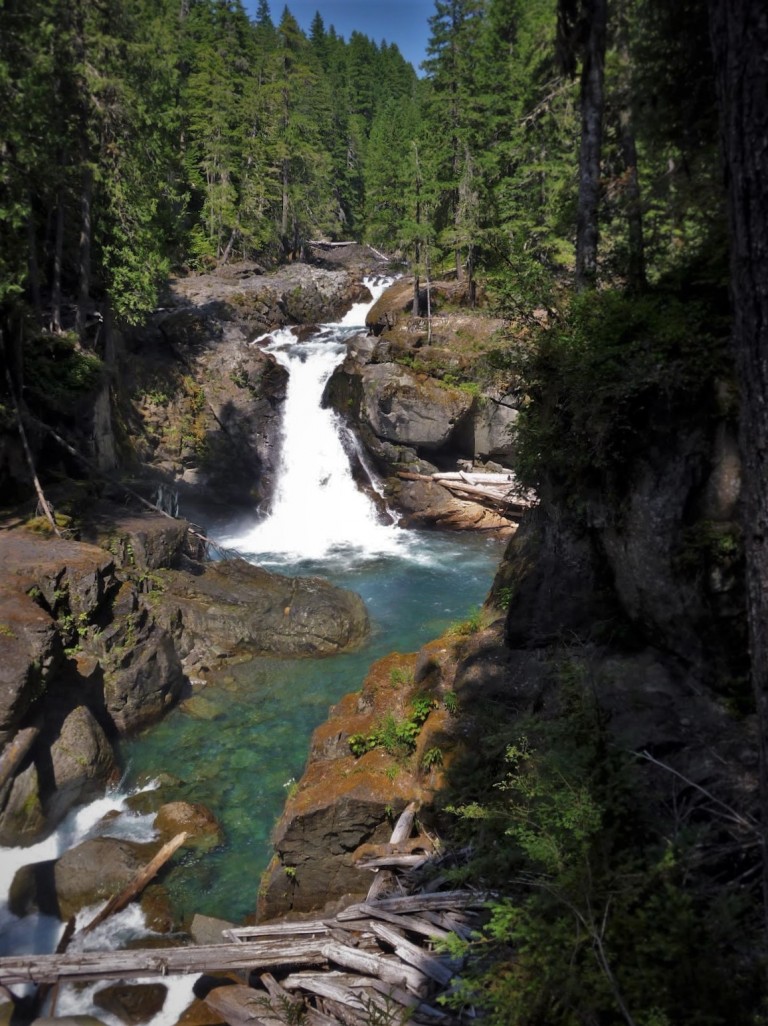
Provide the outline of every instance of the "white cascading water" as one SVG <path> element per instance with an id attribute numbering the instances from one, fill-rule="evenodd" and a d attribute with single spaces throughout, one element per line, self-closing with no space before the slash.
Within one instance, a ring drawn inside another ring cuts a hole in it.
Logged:
<path id="1" fill-rule="evenodd" d="M 17 870 L 25 865 L 54 859 L 90 836 L 116 836 L 139 842 L 149 841 L 157 835 L 153 825 L 154 816 L 129 812 L 126 805 L 127 793 L 113 792 L 85 806 L 73 810 L 56 831 L 43 841 L 33 846 L 0 849 L 0 955 L 38 954 L 54 951 L 65 926 L 58 918 L 36 914 L 19 919 L 8 910 L 9 891 Z M 68 948 L 69 952 L 119 949 L 138 936 L 146 936 L 148 932 L 143 912 L 138 904 L 133 903 L 88 934 L 73 937 Z M 57 1004 L 57 1015 L 94 1015 L 109 1026 L 125 1026 L 118 1017 L 92 1004 L 94 994 L 110 982 L 100 981 L 86 986 L 65 984 L 60 987 Z M 168 991 L 161 1011 L 145 1026 L 173 1026 L 192 999 L 192 985 L 197 976 L 179 976 L 163 979 Z M 80 910 L 77 917 L 76 930 L 82 929 L 102 907 L 97 905 Z M 26 986 L 13 986 L 13 991 L 20 996 L 30 989 Z M 135 983 L 148 982 L 138 978 Z"/>
<path id="2" fill-rule="evenodd" d="M 338 324 L 323 326 L 312 338 L 299 342 L 289 328 L 271 334 L 272 342 L 264 347 L 289 371 L 283 423 L 283 440 L 278 481 L 270 516 L 240 536 L 227 538 L 224 543 L 257 558 L 260 562 L 282 564 L 331 558 L 368 559 L 385 554 L 404 554 L 409 545 L 406 535 L 391 525 L 382 524 L 370 498 L 356 486 L 340 436 L 341 420 L 333 410 L 322 408 L 321 401 L 325 386 L 346 353 L 346 342 L 355 329 L 363 329 L 367 312 L 392 279 L 365 280 L 374 301 L 355 305 Z"/>

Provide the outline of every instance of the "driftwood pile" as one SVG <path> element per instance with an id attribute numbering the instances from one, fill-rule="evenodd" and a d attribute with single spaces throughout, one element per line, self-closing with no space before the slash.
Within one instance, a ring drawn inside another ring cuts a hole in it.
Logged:
<path id="1" fill-rule="evenodd" d="M 485 896 L 473 891 L 439 891 L 439 878 L 419 893 L 406 893 L 409 874 L 436 856 L 411 853 L 418 846 L 429 852 L 433 846 L 426 837 L 422 846 L 408 840 L 413 828 L 416 808 L 411 804 L 399 818 L 389 843 L 357 865 L 375 872 L 375 878 L 364 902 L 347 907 L 332 917 L 227 929 L 222 932 L 222 943 L 209 945 L 0 958 L 0 983 L 3 987 L 28 982 L 48 984 L 101 979 L 122 979 L 179 973 L 237 973 L 244 982 L 213 986 L 205 995 L 205 1003 L 230 1026 L 286 1026 L 300 1022 L 310 1026 L 400 1026 L 405 1023 L 447 1026 L 454 1019 L 436 1000 L 449 989 L 461 966 L 435 948 L 436 942 L 452 934 L 466 938 L 477 924 Z"/>
<path id="2" fill-rule="evenodd" d="M 398 475 L 402 480 L 421 481 L 433 481 L 460 497 L 466 498 L 492 508 L 511 518 L 519 518 L 527 510 L 536 504 L 536 498 L 533 493 L 522 488 L 512 472 L 492 473 L 457 471 L 453 472 L 439 472 L 427 475 L 403 471 Z"/>
<path id="3" fill-rule="evenodd" d="M 466 939 L 477 921 L 484 897 L 471 891 L 422 891 L 413 895 L 404 893 L 408 873 L 423 866 L 432 856 L 410 854 L 415 846 L 431 851 L 429 838 L 409 842 L 416 811 L 412 804 L 400 816 L 385 851 L 357 863 L 360 869 L 371 869 L 377 874 L 364 902 L 349 906 L 331 918 L 227 929 L 223 937 L 247 946 L 288 938 L 316 944 L 317 962 L 310 970 L 286 962 L 254 980 L 254 986 L 221 986 L 209 992 L 204 1001 L 232 1026 L 275 1026 L 300 1021 L 308 1026 L 398 1026 L 405 1023 L 445 1025 L 452 1017 L 434 1001 L 447 990 L 460 967 L 447 956 L 435 950 L 435 943 L 453 933 Z"/>

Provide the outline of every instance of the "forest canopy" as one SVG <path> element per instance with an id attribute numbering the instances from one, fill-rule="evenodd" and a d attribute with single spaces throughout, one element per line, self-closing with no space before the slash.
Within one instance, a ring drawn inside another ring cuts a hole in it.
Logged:
<path id="1" fill-rule="evenodd" d="M 251 21 L 240 0 L 5 0 L 0 6 L 0 151 L 0 300 L 6 312 L 22 296 L 56 329 L 75 324 L 81 336 L 94 309 L 106 302 L 122 323 L 137 322 L 152 306 L 168 269 L 206 269 L 222 262 L 246 259 L 272 264 L 300 254 L 307 240 L 356 238 L 409 260 L 415 270 L 452 267 L 471 281 L 479 267 L 502 278 L 501 294 L 513 305 L 574 264 L 579 216 L 584 82 L 589 46 L 583 30 L 594 18 L 589 4 L 557 4 L 555 0 L 436 0 L 423 79 L 392 44 L 378 43 L 355 31 L 345 40 L 317 14 L 307 35 L 287 7 L 276 21 L 263 0 Z M 600 278 L 640 286 L 694 264 L 723 279 L 724 210 L 718 165 L 713 79 L 703 1 L 624 0 L 612 6 L 599 58 L 604 70 L 593 236 L 600 239 Z"/>

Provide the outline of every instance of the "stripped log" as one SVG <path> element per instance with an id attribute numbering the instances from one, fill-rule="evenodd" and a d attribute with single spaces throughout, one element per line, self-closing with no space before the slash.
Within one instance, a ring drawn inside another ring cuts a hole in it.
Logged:
<path id="1" fill-rule="evenodd" d="M 321 966 L 327 963 L 317 939 L 297 939 L 291 940 L 259 940 L 246 944 L 239 943 L 167 948 L 71 953 L 60 955 L 21 955 L 0 957 L 0 983 L 7 985 L 29 982 L 35 983 L 54 982 L 58 979 L 85 980 L 176 974 L 190 974 L 217 971 L 266 969 L 282 965 L 305 966 Z"/>
<path id="2" fill-rule="evenodd" d="M 420 970 L 407 963 L 369 952 L 364 952 L 332 941 L 323 946 L 322 953 L 326 960 L 358 973 L 376 977 L 389 984 L 403 987 L 418 995 L 423 995 L 427 984 L 426 975 Z"/>
<path id="3" fill-rule="evenodd" d="M 391 898 L 380 899 L 374 903 L 369 902 L 354 904 L 340 911 L 336 917 L 341 922 L 361 918 L 360 911 L 367 903 L 373 904 L 378 908 L 394 913 L 403 912 L 408 913 L 426 910 L 459 910 L 482 907 L 490 896 L 470 891 L 448 891 L 429 894 L 417 894 Z"/>
<path id="4" fill-rule="evenodd" d="M 301 1017 L 302 1003 L 301 999 L 292 995 L 269 973 L 265 973 L 260 975 L 259 979 L 269 994 L 272 1001 L 273 1009 L 276 1005 L 289 1013 L 288 1017 L 293 1021 L 299 1021 Z M 290 1014 L 291 1012 L 295 1013 L 291 1018 Z"/>
<path id="5" fill-rule="evenodd" d="M 189 835 L 185 832 L 181 832 L 163 846 L 149 863 L 141 870 L 121 892 L 111 898 L 98 914 L 81 929 L 80 934 L 87 934 L 113 914 L 121 910 L 135 897 L 139 894 L 186 840 Z"/>
<path id="6" fill-rule="evenodd" d="M 444 488 L 459 495 L 464 495 L 475 501 L 490 503 L 510 515 L 521 515 L 534 505 L 534 500 L 528 496 L 513 494 L 509 482 L 505 485 L 494 485 L 484 486 L 468 483 L 462 480 L 459 474 L 459 480 L 439 479 L 431 475 L 424 475 L 407 471 L 400 471 L 397 476 L 402 480 L 435 482 Z"/>
<path id="7" fill-rule="evenodd" d="M 403 929 L 420 934 L 429 938 L 439 938 L 448 936 L 451 931 L 431 922 L 427 922 L 423 919 L 415 916 L 408 916 L 389 912 L 376 904 L 363 904 L 358 907 L 360 911 L 372 919 L 376 919 L 399 926 Z"/>
<path id="8" fill-rule="evenodd" d="M 464 917 L 459 917 L 453 914 L 443 912 L 423 911 L 422 918 L 432 925 L 433 929 L 442 929 L 455 934 L 464 940 L 468 940 L 471 936 L 473 931 L 471 926 L 464 919 Z"/>
<path id="9" fill-rule="evenodd" d="M 437 472 L 425 476 L 439 482 L 448 481 L 463 481 L 467 483 L 481 485 L 514 485 L 518 483 L 514 473 L 477 473 L 462 471 L 456 472 Z"/>
<path id="10" fill-rule="evenodd" d="M 412 831 L 418 806 L 417 802 L 411 802 L 405 808 L 396 821 L 390 840 L 390 845 L 401 844 L 409 838 Z M 394 874 L 387 870 L 378 872 L 367 894 L 367 901 L 377 900 L 383 892 L 392 887 L 394 880 Z"/>
<path id="11" fill-rule="evenodd" d="M 356 863 L 357 868 L 364 869 L 395 868 L 405 868 L 412 869 L 421 867 L 430 860 L 430 855 L 421 854 L 401 855 L 393 854 L 376 858 L 362 860 Z"/>
<path id="12" fill-rule="evenodd" d="M 314 920 L 310 921 L 286 922 L 278 922 L 245 927 L 236 926 L 222 930 L 222 937 L 232 941 L 301 936 L 326 936 L 329 932 L 329 922 L 325 920 Z"/>
<path id="13" fill-rule="evenodd" d="M 447 985 L 454 976 L 454 971 L 443 962 L 434 956 L 427 953 L 423 949 L 407 940 L 396 930 L 390 926 L 382 923 L 372 923 L 372 931 L 385 942 L 393 947 L 398 957 L 438 983 L 442 986 Z"/>

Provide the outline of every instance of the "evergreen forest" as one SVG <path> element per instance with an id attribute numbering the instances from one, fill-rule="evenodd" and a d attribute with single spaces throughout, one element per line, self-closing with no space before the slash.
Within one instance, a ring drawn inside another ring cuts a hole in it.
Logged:
<path id="1" fill-rule="evenodd" d="M 357 240 L 377 249 L 414 277 L 414 315 L 427 314 L 425 282 L 449 279 L 457 305 L 504 318 L 508 328 L 493 371 L 509 376 L 521 400 L 516 471 L 557 525 L 580 537 L 619 535 L 631 513 L 629 466 L 720 417 L 741 433 L 743 488 L 738 529 L 680 526 L 686 543 L 675 569 L 703 590 L 703 565 L 737 567 L 744 602 L 721 635 L 702 619 L 703 683 L 744 727 L 744 743 L 753 745 L 760 798 L 734 805 L 680 781 L 681 806 L 643 790 L 631 759 L 611 746 L 596 684 L 565 651 L 555 670 L 562 693 L 557 716 L 510 732 L 493 705 L 475 711 L 480 738 L 444 813 L 475 859 L 456 876 L 503 894 L 516 881 L 515 895 L 494 902 L 486 931 L 452 951 L 469 966 L 451 1000 L 455 1013 L 473 1007 L 493 1026 L 757 1026 L 768 1021 L 765 978 L 768 953 L 768 341 L 768 13 L 756 0 L 435 0 L 426 61 L 418 74 L 393 44 L 355 32 L 345 39 L 318 12 L 307 34 L 287 7 L 279 14 L 260 0 L 251 16 L 241 0 L 0 0 L 0 321 L 6 377 L 0 419 L 12 427 L 11 384 L 41 371 L 34 338 L 65 337 L 89 361 L 100 359 L 97 325 L 139 326 L 157 305 L 167 278 L 246 261 L 267 269 L 305 257 L 309 242 Z"/>
<path id="2" fill-rule="evenodd" d="M 703 3 L 620 0 L 598 39 L 584 38 L 579 5 L 561 5 L 559 33 L 555 0 L 437 0 L 422 79 L 391 44 L 374 42 L 356 31 L 345 41 L 317 13 L 308 38 L 286 7 L 277 23 L 263 0 L 252 21 L 239 0 L 98 0 L 5 0 L 0 11 L 2 135 L 2 301 L 5 317 L 20 297 L 58 329 L 76 317 L 81 334 L 90 311 L 107 303 L 121 322 L 135 322 L 155 304 L 158 285 L 171 268 L 198 270 L 245 258 L 272 264 L 300 254 L 306 240 L 357 238 L 405 259 L 419 272 L 451 266 L 472 278 L 479 268 L 496 279 L 501 302 L 525 301 L 573 267 L 579 199 L 579 144 L 583 114 L 579 69 L 583 54 L 596 47 L 602 76 L 600 163 L 600 280 L 638 288 L 696 265 L 714 281 L 723 281 L 726 250 L 712 60 Z"/>

